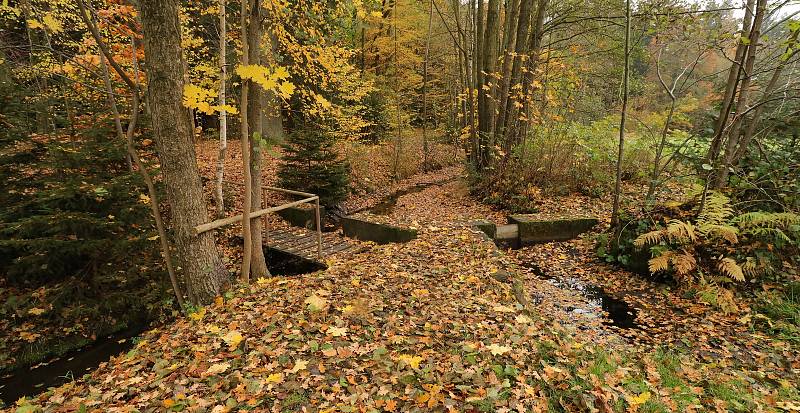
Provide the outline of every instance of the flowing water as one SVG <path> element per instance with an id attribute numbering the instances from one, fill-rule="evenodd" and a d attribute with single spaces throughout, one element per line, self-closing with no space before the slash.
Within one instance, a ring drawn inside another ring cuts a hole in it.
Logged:
<path id="1" fill-rule="evenodd" d="M 577 314 L 585 314 L 604 318 L 603 324 L 618 327 L 623 329 L 640 328 L 636 320 L 637 310 L 621 299 L 610 294 L 600 287 L 586 282 L 578 278 L 572 277 L 557 277 L 547 272 L 534 263 L 526 263 L 522 265 L 536 277 L 559 288 L 576 292 L 585 298 L 588 306 L 575 305 L 564 309 Z"/>

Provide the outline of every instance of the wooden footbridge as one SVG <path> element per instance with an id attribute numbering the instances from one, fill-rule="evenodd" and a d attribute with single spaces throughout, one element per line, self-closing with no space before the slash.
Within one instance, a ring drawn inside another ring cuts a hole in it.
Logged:
<path id="1" fill-rule="evenodd" d="M 249 215 L 251 219 L 258 218 L 274 212 L 308 203 L 313 203 L 315 210 L 315 231 L 298 228 L 286 229 L 282 228 L 270 229 L 268 224 L 263 226 L 264 230 L 263 238 L 265 246 L 290 254 L 314 261 L 323 262 L 326 257 L 356 248 L 354 244 L 335 233 L 322 233 L 319 197 L 310 193 L 268 186 L 263 186 L 263 191 L 274 191 L 304 198 L 272 207 L 251 211 Z M 220 219 L 204 224 L 199 225 L 195 227 L 195 233 L 198 234 L 242 221 L 242 214 Z M 266 196 L 264 201 L 266 205 Z"/>
<path id="2" fill-rule="evenodd" d="M 323 261 L 326 257 L 355 249 L 356 245 L 336 233 L 322 233 L 320 241 L 317 231 L 311 231 L 300 228 L 296 228 L 286 229 L 282 228 L 272 230 L 267 232 L 264 239 L 265 246 L 310 260 L 317 261 Z"/>

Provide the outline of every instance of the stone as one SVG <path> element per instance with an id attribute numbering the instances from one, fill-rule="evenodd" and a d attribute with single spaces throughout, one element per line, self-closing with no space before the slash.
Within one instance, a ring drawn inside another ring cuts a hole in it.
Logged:
<path id="1" fill-rule="evenodd" d="M 410 241 L 417 237 L 417 233 L 416 229 L 398 227 L 390 225 L 372 222 L 363 219 L 351 217 L 342 217 L 341 222 L 343 233 L 346 237 L 353 238 L 364 241 L 372 241 L 378 244 L 397 243 L 402 243 Z"/>
<path id="2" fill-rule="evenodd" d="M 494 278 L 494 279 L 500 282 L 505 283 L 509 282 L 511 279 L 511 274 L 504 270 L 500 270 L 490 275 Z"/>
<path id="3" fill-rule="evenodd" d="M 488 236 L 489 238 L 494 239 L 496 235 L 496 231 L 497 227 L 493 222 L 486 220 L 477 220 L 470 223 L 472 227 L 476 228 L 480 230 Z"/>
<path id="4" fill-rule="evenodd" d="M 518 225 L 519 237 L 522 244 L 532 244 L 570 240 L 589 230 L 599 223 L 598 219 L 589 217 L 562 218 L 549 220 L 537 218 L 525 215 L 511 215 L 509 218 L 509 223 Z"/>
<path id="5" fill-rule="evenodd" d="M 276 212 L 276 214 L 292 225 L 303 228 L 314 230 L 316 230 L 316 221 L 315 208 L 291 207 Z M 323 218 L 325 214 L 325 207 L 320 207 L 320 214 Z"/>

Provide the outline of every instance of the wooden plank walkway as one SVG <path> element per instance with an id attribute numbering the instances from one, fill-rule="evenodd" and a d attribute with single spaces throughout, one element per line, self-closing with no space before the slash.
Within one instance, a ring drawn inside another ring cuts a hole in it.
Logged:
<path id="1" fill-rule="evenodd" d="M 298 228 L 276 228 L 270 230 L 264 240 L 266 246 L 313 261 L 324 261 L 326 257 L 358 248 L 358 246 L 336 233 L 332 232 L 322 233 L 322 242 L 321 257 L 318 258 L 318 253 L 317 232 Z"/>

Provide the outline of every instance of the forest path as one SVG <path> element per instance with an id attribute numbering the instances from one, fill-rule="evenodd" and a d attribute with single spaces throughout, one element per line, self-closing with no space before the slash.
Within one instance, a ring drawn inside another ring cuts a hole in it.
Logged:
<path id="1" fill-rule="evenodd" d="M 602 221 L 592 233 L 583 234 L 575 240 L 542 244 L 504 251 L 523 278 L 527 294 L 541 314 L 545 314 L 551 321 L 597 342 L 613 343 L 650 349 L 661 347 L 679 347 L 709 361 L 720 360 L 724 363 L 738 363 L 754 367 L 766 367 L 777 374 L 800 358 L 797 349 L 752 330 L 742 315 L 727 315 L 699 302 L 696 297 L 687 297 L 671 283 L 646 278 L 602 261 L 595 253 L 593 235 L 608 229 L 610 212 L 610 199 L 572 195 L 541 200 L 540 212 L 532 215 L 543 218 L 566 216 L 596 216 Z M 429 187 L 399 197 L 390 213 L 378 218 L 384 222 L 421 227 L 464 226 L 475 220 L 486 219 L 499 224 L 506 222 L 507 212 L 494 210 L 471 197 L 464 179 L 454 179 L 444 184 Z M 637 196 L 638 188 L 628 188 L 624 196 Z"/>

